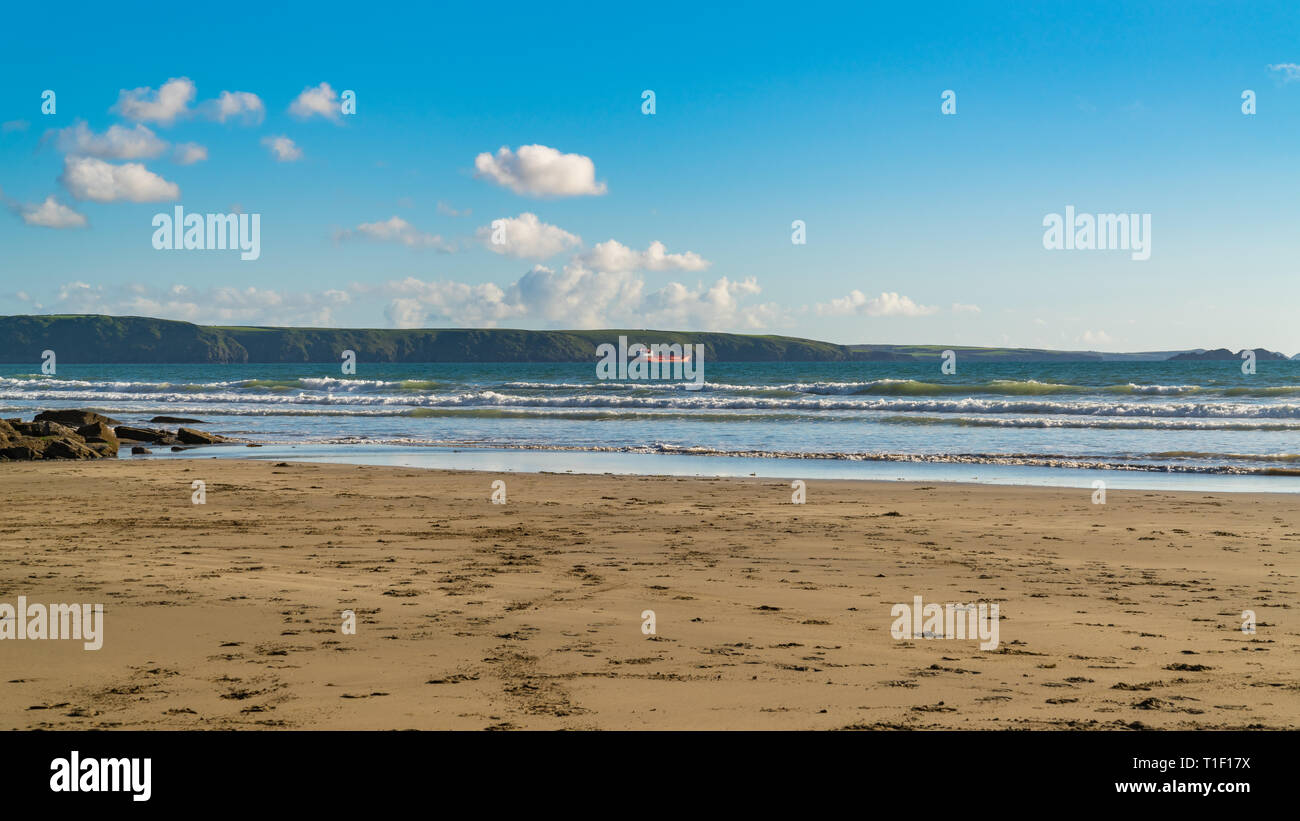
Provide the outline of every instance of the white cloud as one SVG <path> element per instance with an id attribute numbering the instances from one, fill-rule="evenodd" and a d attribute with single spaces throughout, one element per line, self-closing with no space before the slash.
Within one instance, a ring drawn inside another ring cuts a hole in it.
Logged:
<path id="1" fill-rule="evenodd" d="M 450 281 L 426 282 L 412 277 L 375 287 L 358 285 L 360 292 L 392 298 L 385 312 L 392 323 L 402 328 L 446 325 L 491 327 L 506 321 L 519 321 L 566 328 L 630 327 L 676 327 L 761 329 L 782 318 L 784 313 L 775 304 L 747 305 L 742 301 L 760 290 L 753 278 L 736 283 L 723 277 L 711 285 L 691 288 L 675 282 L 658 291 L 646 293 L 644 280 L 628 272 L 600 272 L 573 265 L 557 271 L 539 264 L 512 284 L 503 287 L 494 283 L 474 284 Z"/>
<path id="2" fill-rule="evenodd" d="M 701 270 L 710 264 L 694 253 L 668 254 L 662 243 L 654 242 L 646 251 L 636 251 L 610 239 L 585 254 L 577 254 L 560 270 L 538 264 L 512 284 L 472 284 L 450 281 L 426 282 L 413 277 L 376 286 L 354 286 L 358 292 L 391 298 L 386 312 L 390 322 L 401 327 L 459 326 L 493 326 L 506 321 L 520 321 L 552 327 L 581 328 L 610 327 L 673 327 L 762 329 L 787 320 L 790 312 L 775 304 L 754 304 L 751 299 L 762 291 L 753 277 L 737 281 L 723 277 L 710 284 L 669 283 L 659 290 L 649 291 L 638 270 Z M 521 257 L 546 258 L 581 243 L 581 239 L 526 212 L 505 222 L 505 245 L 491 245 L 492 226 L 483 226 L 475 236 L 495 252 Z"/>
<path id="3" fill-rule="evenodd" d="M 454 217 L 469 216 L 472 214 L 472 209 L 468 208 L 461 210 L 456 209 L 449 204 L 440 200 L 437 204 L 437 212 L 441 215 Z"/>
<path id="4" fill-rule="evenodd" d="M 1104 331 L 1099 331 L 1085 330 L 1083 334 L 1079 337 L 1079 341 L 1088 345 L 1110 345 L 1113 339 Z"/>
<path id="5" fill-rule="evenodd" d="M 610 316 L 630 316 L 641 299 L 643 283 L 629 274 L 596 272 L 570 266 L 557 272 L 539 264 L 521 278 L 507 290 L 527 317 L 549 324 L 583 328 L 599 327 L 608 323 Z"/>
<path id="6" fill-rule="evenodd" d="M 88 304 L 98 304 L 98 300 L 102 299 L 103 291 L 103 286 L 93 287 L 84 282 L 75 281 L 61 285 L 57 299 L 61 303 L 65 302 L 76 307 Z M 85 313 L 93 313 L 99 311 L 77 311 Z"/>
<path id="7" fill-rule="evenodd" d="M 475 160 L 476 176 L 487 179 L 518 194 L 539 197 L 557 197 L 587 195 L 603 195 L 606 191 L 606 185 L 595 181 L 594 162 L 588 157 L 577 154 L 561 154 L 558 150 L 542 145 L 523 145 L 516 154 L 504 145 L 495 155 L 485 152 L 478 155 Z"/>
<path id="8" fill-rule="evenodd" d="M 29 205 L 20 207 L 19 211 L 26 224 L 59 229 L 86 227 L 87 223 L 85 216 L 58 202 L 54 195 L 50 195 L 41 205 Z"/>
<path id="9" fill-rule="evenodd" d="M 0 133 L 5 134 L 18 131 L 25 131 L 30 127 L 30 122 L 26 120 L 20 119 L 7 121 L 0 123 Z"/>
<path id="10" fill-rule="evenodd" d="M 337 94 L 326 82 L 322 82 L 316 87 L 309 87 L 303 90 L 300 94 L 291 104 L 289 108 L 290 113 L 296 117 L 303 119 L 307 119 L 313 116 L 320 116 L 335 122 L 341 122 L 341 110 Z"/>
<path id="11" fill-rule="evenodd" d="M 662 289 L 649 295 L 641 307 L 641 312 L 645 319 L 643 326 L 682 328 L 688 329 L 722 327 L 749 330 L 761 329 L 780 319 L 782 312 L 779 306 L 772 304 L 745 306 L 741 303 L 744 297 L 760 294 L 761 289 L 752 277 L 737 282 L 723 277 L 708 286 L 698 285 L 693 289 L 676 282 L 670 283 Z"/>
<path id="12" fill-rule="evenodd" d="M 1292 63 L 1283 63 L 1281 64 L 1271 64 L 1268 66 L 1269 70 L 1283 73 L 1283 82 L 1289 82 L 1300 80 L 1300 64 Z"/>
<path id="13" fill-rule="evenodd" d="M 424 306 L 418 300 L 410 299 L 393 299 L 385 310 L 385 315 L 392 327 L 399 328 L 418 328 L 423 326 L 427 312 Z"/>
<path id="14" fill-rule="evenodd" d="M 59 289 L 52 309 L 58 312 L 153 316 L 201 323 L 330 326 L 335 324 L 334 310 L 366 300 L 383 299 L 388 320 L 395 327 L 490 327 L 515 323 L 554 328 L 649 327 L 751 331 L 766 329 L 787 316 L 778 305 L 752 302 L 761 290 L 753 279 L 735 281 L 725 278 L 692 287 L 677 282 L 649 293 L 642 278 L 629 272 L 597 272 L 572 264 L 559 271 L 538 265 L 510 284 L 430 281 L 409 277 L 374 285 L 357 283 L 344 290 L 333 289 L 320 292 L 294 292 L 255 287 L 161 288 L 136 283 L 117 287 L 94 286 L 81 281 L 66 282 Z"/>
<path id="15" fill-rule="evenodd" d="M 293 140 L 283 135 L 278 136 L 269 136 L 262 139 L 261 143 L 269 148 L 278 162 L 293 162 L 303 158 L 303 153 Z"/>
<path id="16" fill-rule="evenodd" d="M 578 256 L 583 265 L 597 270 L 614 272 L 625 271 L 704 271 L 711 264 L 694 252 L 672 254 L 666 253 L 666 247 L 661 241 L 653 241 L 646 251 L 637 251 L 612 239 L 594 246 L 591 250 Z"/>
<path id="17" fill-rule="evenodd" d="M 223 287 L 195 289 L 182 285 L 160 288 L 138 284 L 128 284 L 109 292 L 102 286 L 92 286 L 84 282 L 69 282 L 60 287 L 56 300 L 58 309 L 69 312 L 149 316 L 201 323 L 233 323 L 330 327 L 334 322 L 333 309 L 352 302 L 352 296 L 345 291 L 334 289 L 316 293 L 278 291 L 254 287 L 240 288 Z"/>
<path id="18" fill-rule="evenodd" d="M 344 239 L 359 235 L 364 238 L 381 242 L 396 242 L 412 248 L 432 248 L 449 253 L 455 249 L 439 235 L 421 232 L 404 219 L 395 215 L 386 221 L 359 224 L 354 230 L 340 232 L 336 238 Z"/>
<path id="19" fill-rule="evenodd" d="M 143 164 L 133 163 L 114 165 L 92 157 L 68 156 L 60 180 L 70 193 L 78 199 L 105 202 L 124 200 L 132 202 L 152 202 L 177 200 L 180 196 L 179 186 L 147 170 Z"/>
<path id="20" fill-rule="evenodd" d="M 117 124 L 112 126 L 103 134 L 96 134 L 90 130 L 86 122 L 79 120 L 72 126 L 56 131 L 56 145 L 60 152 L 109 159 L 136 159 L 157 157 L 167 149 L 168 143 L 156 136 L 154 132 L 142 124 L 137 124 L 131 129 Z"/>
<path id="21" fill-rule="evenodd" d="M 493 283 L 472 285 L 458 282 L 424 282 L 413 278 L 385 285 L 383 291 L 399 295 L 385 308 L 385 315 L 393 326 L 403 328 L 420 327 L 446 322 L 472 327 L 492 327 L 500 321 L 521 315 L 521 306 L 509 304 L 503 291 Z"/>
<path id="22" fill-rule="evenodd" d="M 187 78 L 171 78 L 156 91 L 145 86 L 131 90 L 121 90 L 115 110 L 128 119 L 139 122 L 155 122 L 161 125 L 170 126 L 176 118 L 187 113 L 189 104 L 195 98 L 196 90 L 194 83 Z"/>
<path id="23" fill-rule="evenodd" d="M 199 144 L 190 142 L 176 145 L 174 153 L 174 159 L 176 163 L 183 165 L 190 165 L 208 159 L 208 153 L 207 148 Z"/>
<path id="24" fill-rule="evenodd" d="M 879 297 L 869 297 L 855 288 L 846 297 L 836 298 L 829 303 L 818 304 L 816 310 L 819 315 L 840 316 L 844 315 L 891 316 L 915 317 L 929 315 L 937 312 L 938 307 L 919 305 L 908 297 L 894 292 L 882 292 Z"/>
<path id="25" fill-rule="evenodd" d="M 971 304 L 953 303 L 951 309 L 954 314 L 971 313 L 980 314 L 982 309 L 977 305 Z"/>
<path id="26" fill-rule="evenodd" d="M 222 91 L 218 98 L 209 101 L 203 105 L 206 115 L 219 122 L 225 123 L 232 119 L 237 119 L 248 125 L 260 124 L 264 120 L 265 106 L 261 99 L 255 94 L 248 92 L 240 92 Z"/>
<path id="27" fill-rule="evenodd" d="M 542 222 L 534 213 L 525 212 L 516 217 L 502 219 L 501 231 L 492 225 L 480 227 L 475 235 L 484 246 L 495 253 L 521 258 L 542 260 L 581 244 L 581 238 L 556 226 Z M 500 243 L 493 243 L 494 234 L 505 241 Z"/>

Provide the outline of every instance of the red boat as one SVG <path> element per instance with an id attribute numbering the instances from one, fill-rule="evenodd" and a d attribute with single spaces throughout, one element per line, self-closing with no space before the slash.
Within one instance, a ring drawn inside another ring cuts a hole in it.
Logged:
<path id="1" fill-rule="evenodd" d="M 648 352 L 643 352 L 637 357 L 647 360 L 648 362 L 667 363 L 685 363 L 691 360 L 690 354 L 679 356 L 674 354 L 662 355 L 653 355 Z"/>

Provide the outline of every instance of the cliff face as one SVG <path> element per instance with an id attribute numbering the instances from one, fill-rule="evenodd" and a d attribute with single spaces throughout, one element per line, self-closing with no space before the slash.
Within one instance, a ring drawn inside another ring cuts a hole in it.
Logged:
<path id="1" fill-rule="evenodd" d="M 181 322 L 135 317 L 116 317 L 93 315 L 67 315 L 63 316 L 22 316 L 0 317 L 0 363 L 40 363 L 43 350 L 54 350 L 59 361 L 98 363 L 194 363 L 247 361 L 247 352 L 237 341 L 214 329 Z"/>
<path id="2" fill-rule="evenodd" d="M 54 349 L 59 363 L 135 364 L 339 362 L 343 350 L 353 350 L 362 362 L 595 362 L 597 346 L 626 337 L 629 344 L 704 344 L 706 361 L 722 362 L 837 361 L 881 362 L 937 360 L 945 346 L 928 345 L 841 345 L 785 336 L 643 330 L 533 331 L 510 329 L 340 329 L 202 326 L 184 322 L 150 318 L 95 315 L 0 316 L 0 364 L 40 364 L 42 351 Z M 1239 360 L 1240 355 L 1227 350 L 1125 354 L 1017 349 L 957 347 L 957 356 L 964 361 L 1039 362 L 1098 361 Z M 1257 348 L 1258 360 L 1287 359 L 1283 355 Z"/>
<path id="3" fill-rule="evenodd" d="M 59 362 L 119 364 L 337 362 L 343 350 L 353 350 L 362 362 L 594 362 L 599 344 L 616 343 L 621 334 L 631 343 L 704 344 L 706 361 L 842 361 L 853 357 L 845 346 L 788 337 L 631 330 L 565 331 L 532 331 L 505 329 L 415 329 L 409 330 L 216 327 L 152 318 L 91 315 L 0 317 L 0 364 L 40 363 L 43 350 L 54 350 Z"/>

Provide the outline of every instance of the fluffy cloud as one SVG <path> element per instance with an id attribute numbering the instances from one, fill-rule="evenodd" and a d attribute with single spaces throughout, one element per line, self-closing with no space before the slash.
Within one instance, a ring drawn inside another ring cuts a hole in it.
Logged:
<path id="1" fill-rule="evenodd" d="M 525 212 L 516 217 L 495 221 L 502 224 L 483 226 L 477 230 L 476 237 L 487 248 L 495 253 L 521 258 L 542 260 L 581 244 L 581 238 L 556 226 L 542 222 L 534 213 Z M 494 238 L 504 240 L 494 243 Z"/>
<path id="2" fill-rule="evenodd" d="M 173 157 L 175 162 L 182 165 L 190 165 L 208 159 L 208 153 L 207 148 L 199 144 L 190 142 L 176 145 Z"/>
<path id="3" fill-rule="evenodd" d="M 693 252 L 669 254 L 663 242 L 653 241 L 646 251 L 636 251 L 612 239 L 594 246 L 591 250 L 578 256 L 581 263 L 596 270 L 616 272 L 627 271 L 703 271 L 709 267 L 709 262 Z"/>
<path id="4" fill-rule="evenodd" d="M 75 154 L 108 159 L 136 159 L 157 157 L 167 149 L 168 143 L 156 136 L 154 132 L 142 124 L 129 128 L 114 124 L 103 134 L 96 134 L 90 130 L 86 122 L 78 120 L 74 125 L 55 132 L 57 149 L 66 154 Z"/>
<path id="5" fill-rule="evenodd" d="M 439 235 L 421 232 L 404 219 L 395 215 L 386 221 L 359 224 L 354 230 L 340 232 L 336 235 L 336 239 L 345 239 L 355 236 L 381 242 L 396 242 L 412 248 L 432 248 L 449 253 L 455 249 Z"/>
<path id="6" fill-rule="evenodd" d="M 147 170 L 143 164 L 135 163 L 113 165 L 96 158 L 68 155 L 60 181 L 76 199 L 104 202 L 123 200 L 134 202 L 176 201 L 180 196 L 179 186 Z"/>
<path id="7" fill-rule="evenodd" d="M 278 136 L 269 136 L 262 139 L 261 143 L 267 146 L 278 162 L 293 162 L 299 160 L 303 157 L 303 153 L 293 140 L 283 135 Z"/>
<path id="8" fill-rule="evenodd" d="M 453 207 L 449 204 L 441 200 L 437 202 L 437 212 L 441 215 L 454 217 L 469 216 L 472 214 L 472 209 L 468 208 L 459 210 Z"/>
<path id="9" fill-rule="evenodd" d="M 503 287 L 493 283 L 473 285 L 451 281 L 426 282 L 412 277 L 375 287 L 357 286 L 362 292 L 391 298 L 386 313 L 391 323 L 399 327 L 423 327 L 449 324 L 490 327 L 506 321 L 522 321 L 554 327 L 585 328 L 656 325 L 666 327 L 761 329 L 782 318 L 783 312 L 776 305 L 746 305 L 744 299 L 761 291 L 753 279 L 736 282 L 723 278 L 710 285 L 693 288 L 674 282 L 659 291 L 646 292 L 644 280 L 628 272 L 602 272 L 571 265 L 557 271 L 539 264 L 513 283 Z"/>
<path id="10" fill-rule="evenodd" d="M 522 314 L 552 325 L 566 325 L 583 328 L 599 327 L 606 324 L 611 316 L 627 317 L 633 314 L 642 297 L 643 282 L 629 274 L 596 272 L 571 266 L 557 272 L 543 266 L 536 266 L 510 287 L 508 293 L 519 306 Z"/>
<path id="11" fill-rule="evenodd" d="M 327 326 L 335 325 L 334 310 L 363 301 L 386 300 L 385 315 L 394 327 L 489 327 L 515 323 L 560 328 L 636 327 L 760 330 L 786 318 L 779 306 L 752 302 L 760 290 L 752 278 L 736 282 L 726 278 L 692 287 L 675 282 L 657 291 L 647 291 L 643 280 L 635 274 L 594 271 L 573 265 L 557 270 L 538 265 L 510 284 L 426 281 L 413 277 L 311 293 L 252 287 L 192 288 L 180 285 L 164 288 L 135 284 L 109 288 L 76 281 L 59 286 L 52 308 L 58 312 L 153 316 L 201 323 Z"/>
<path id="12" fill-rule="evenodd" d="M 385 313 L 397 327 L 417 327 L 450 323 L 467 326 L 492 327 L 505 320 L 522 319 L 569 327 L 599 327 L 610 312 L 624 314 L 640 300 L 640 282 L 627 275 L 598 273 L 582 270 L 554 271 L 543 266 L 537 266 L 505 289 L 493 283 L 473 285 L 451 281 L 425 282 L 412 277 L 387 283 L 376 290 L 381 295 L 394 297 Z"/>
<path id="13" fill-rule="evenodd" d="M 843 315 L 863 315 L 881 317 L 895 316 L 914 317 L 929 315 L 939 311 L 936 307 L 919 305 L 909 298 L 894 292 L 884 292 L 878 297 L 868 297 L 859 290 L 854 289 L 845 297 L 833 299 L 831 302 L 817 305 L 817 314 L 822 315 L 838 316 Z"/>
<path id="14" fill-rule="evenodd" d="M 178 285 L 163 289 L 137 284 L 132 284 L 111 290 L 81 282 L 70 282 L 60 287 L 56 299 L 58 309 L 68 312 L 150 316 L 202 323 L 233 323 L 308 326 L 328 326 L 334 324 L 333 309 L 351 303 L 352 296 L 343 290 L 329 290 L 319 293 L 293 293 L 253 287 L 241 288 L 224 287 L 199 289 Z"/>
<path id="15" fill-rule="evenodd" d="M 138 122 L 155 122 L 164 126 L 169 126 L 179 117 L 187 113 L 189 105 L 196 96 L 195 84 L 187 78 L 171 78 L 156 91 L 147 87 L 142 87 L 131 90 L 120 90 L 118 102 L 113 109 L 126 118 Z"/>
<path id="16" fill-rule="evenodd" d="M 972 304 L 952 303 L 951 310 L 953 314 L 971 313 L 976 314 L 981 313 L 981 308 L 977 305 Z"/>
<path id="17" fill-rule="evenodd" d="M 1300 81 L 1300 64 L 1292 63 L 1285 63 L 1281 64 L 1271 64 L 1268 66 L 1269 70 L 1277 72 L 1282 72 L 1284 82 Z"/>
<path id="18" fill-rule="evenodd" d="M 744 297 L 757 295 L 762 291 L 753 277 L 736 282 L 723 277 L 708 286 L 699 285 L 692 289 L 676 281 L 649 295 L 641 307 L 641 312 L 647 323 L 662 327 L 687 328 L 724 327 L 748 330 L 762 329 L 779 320 L 783 311 L 774 304 L 747 306 L 741 303 Z"/>
<path id="19" fill-rule="evenodd" d="M 521 315 L 521 307 L 507 302 L 505 293 L 493 283 L 473 285 L 457 282 L 425 282 L 411 277 L 402 281 L 390 283 L 382 288 L 382 292 L 396 295 L 385 309 L 385 315 L 393 326 L 401 328 L 424 327 L 433 323 L 453 322 L 465 326 L 491 327 L 504 320 Z"/>
<path id="20" fill-rule="evenodd" d="M 309 87 L 303 90 L 300 94 L 291 104 L 289 108 L 290 113 L 296 117 L 307 120 L 313 116 L 320 116 L 335 122 L 341 122 L 341 110 L 337 94 L 326 82 L 322 82 L 316 87 Z"/>
<path id="21" fill-rule="evenodd" d="M 27 224 L 57 229 L 76 228 L 84 227 L 88 224 L 86 218 L 69 207 L 58 202 L 54 196 L 50 194 L 44 202 L 39 205 L 20 206 L 18 210 L 23 220 Z"/>
<path id="22" fill-rule="evenodd" d="M 247 125 L 261 124 L 265 114 L 265 105 L 255 93 L 238 91 L 222 91 L 217 98 L 206 101 L 195 109 L 189 107 L 195 99 L 197 90 L 195 84 L 187 78 L 171 78 L 156 91 L 148 87 L 120 91 L 118 102 L 112 109 L 128 119 L 138 122 L 152 122 L 167 126 L 195 111 L 210 119 L 224 123 L 235 119 Z"/>
<path id="23" fill-rule="evenodd" d="M 222 91 L 219 97 L 204 104 L 203 108 L 207 116 L 223 124 L 235 118 L 248 125 L 261 124 L 265 114 L 265 106 L 261 99 L 255 94 L 248 92 L 240 92 Z"/>
<path id="24" fill-rule="evenodd" d="M 516 154 L 504 145 L 495 155 L 485 152 L 478 155 L 475 160 L 476 176 L 489 180 L 518 194 L 539 197 L 558 197 L 588 195 L 603 195 L 606 191 L 606 185 L 595 181 L 594 162 L 588 157 L 577 154 L 562 154 L 556 149 L 541 145 L 523 145 Z"/>

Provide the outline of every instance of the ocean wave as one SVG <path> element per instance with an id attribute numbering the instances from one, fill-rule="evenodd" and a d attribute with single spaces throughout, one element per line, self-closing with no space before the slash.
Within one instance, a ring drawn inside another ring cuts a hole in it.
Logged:
<path id="1" fill-rule="evenodd" d="M 762 385 L 704 382 L 701 390 L 743 395 L 789 394 L 828 395 L 895 395 L 899 396 L 1000 395 L 1014 396 L 1112 394 L 1153 395 L 1157 396 L 1182 395 L 1214 390 L 1194 385 L 1143 385 L 1132 383 L 1121 385 L 1095 386 L 1025 380 L 993 380 L 982 382 L 933 382 L 908 379 L 883 378 L 863 381 L 818 381 Z M 645 389 L 649 390 L 674 391 L 687 389 L 683 382 L 616 381 L 568 382 L 540 382 L 514 381 L 500 384 L 500 389 L 544 391 L 613 390 Z M 1250 389 L 1236 389 L 1235 395 L 1247 396 Z"/>
<path id="2" fill-rule="evenodd" d="M 1300 419 L 1300 404 L 1277 402 L 1271 404 L 1231 402 L 1128 402 L 983 399 L 972 397 L 949 399 L 731 397 L 690 393 L 674 396 L 622 396 L 587 394 L 563 396 L 522 396 L 490 390 L 475 390 L 442 394 L 272 394 L 253 395 L 231 391 L 208 393 L 178 392 L 151 394 L 146 399 L 168 405 L 188 403 L 211 406 L 266 405 L 388 407 L 598 407 L 632 409 L 837 411 L 960 414 L 1003 414 L 1151 418 L 1237 418 Z M 96 404 L 143 399 L 139 394 L 127 391 L 69 390 L 41 391 L 16 391 L 0 387 L 0 400 L 48 401 L 79 401 Z"/>
<path id="3" fill-rule="evenodd" d="M 1281 453 L 1267 454 L 1222 453 L 1199 451 L 1169 451 L 1149 454 L 1149 458 L 1158 459 L 1218 460 L 1228 461 L 1269 462 L 1280 463 L 1295 463 L 1300 462 L 1300 454 Z"/>
<path id="4" fill-rule="evenodd" d="M 1300 422 L 1247 422 L 1228 419 L 1086 418 L 1025 417 L 1017 418 L 968 417 L 901 415 L 876 416 L 872 421 L 888 424 L 924 426 L 946 426 L 1008 428 L 1135 430 L 1213 430 L 1236 431 L 1295 431 L 1300 433 Z"/>
<path id="5" fill-rule="evenodd" d="M 426 379 L 391 380 L 330 377 L 261 378 L 188 382 L 72 379 L 36 375 L 0 376 L 0 390 L 34 393 L 89 391 L 146 394 L 246 392 L 251 395 L 282 395 L 295 390 L 311 394 L 382 395 L 388 393 L 420 395 L 449 390 L 544 393 L 697 393 L 695 384 L 679 381 L 647 381 L 587 380 L 571 381 L 513 380 L 496 383 Z M 771 384 L 744 384 L 705 381 L 698 389 L 700 393 L 725 394 L 739 397 L 858 396 L 940 397 L 1023 396 L 1110 396 L 1175 397 L 1196 395 L 1267 399 L 1300 395 L 1300 385 L 1234 386 L 1206 386 L 1190 384 L 1138 384 L 1090 385 L 1022 379 L 997 379 L 974 382 L 881 378 L 872 380 L 842 381 L 821 380 Z"/>
<path id="6" fill-rule="evenodd" d="M 703 446 L 686 446 L 659 442 L 643 445 L 608 446 L 510 443 L 404 437 L 354 436 L 312 438 L 311 444 L 340 445 L 383 445 L 445 447 L 472 449 L 647 454 L 756 459 L 915 463 L 1016 466 L 1095 470 L 1234 475 L 1300 476 L 1300 469 L 1283 465 L 1263 467 L 1228 464 L 1187 464 L 1180 460 L 1198 458 L 1219 461 L 1248 461 L 1282 463 L 1300 462 L 1300 454 L 1228 454 L 1181 452 L 1085 457 L 1056 454 L 1022 453 L 921 453 L 722 449 Z"/>

